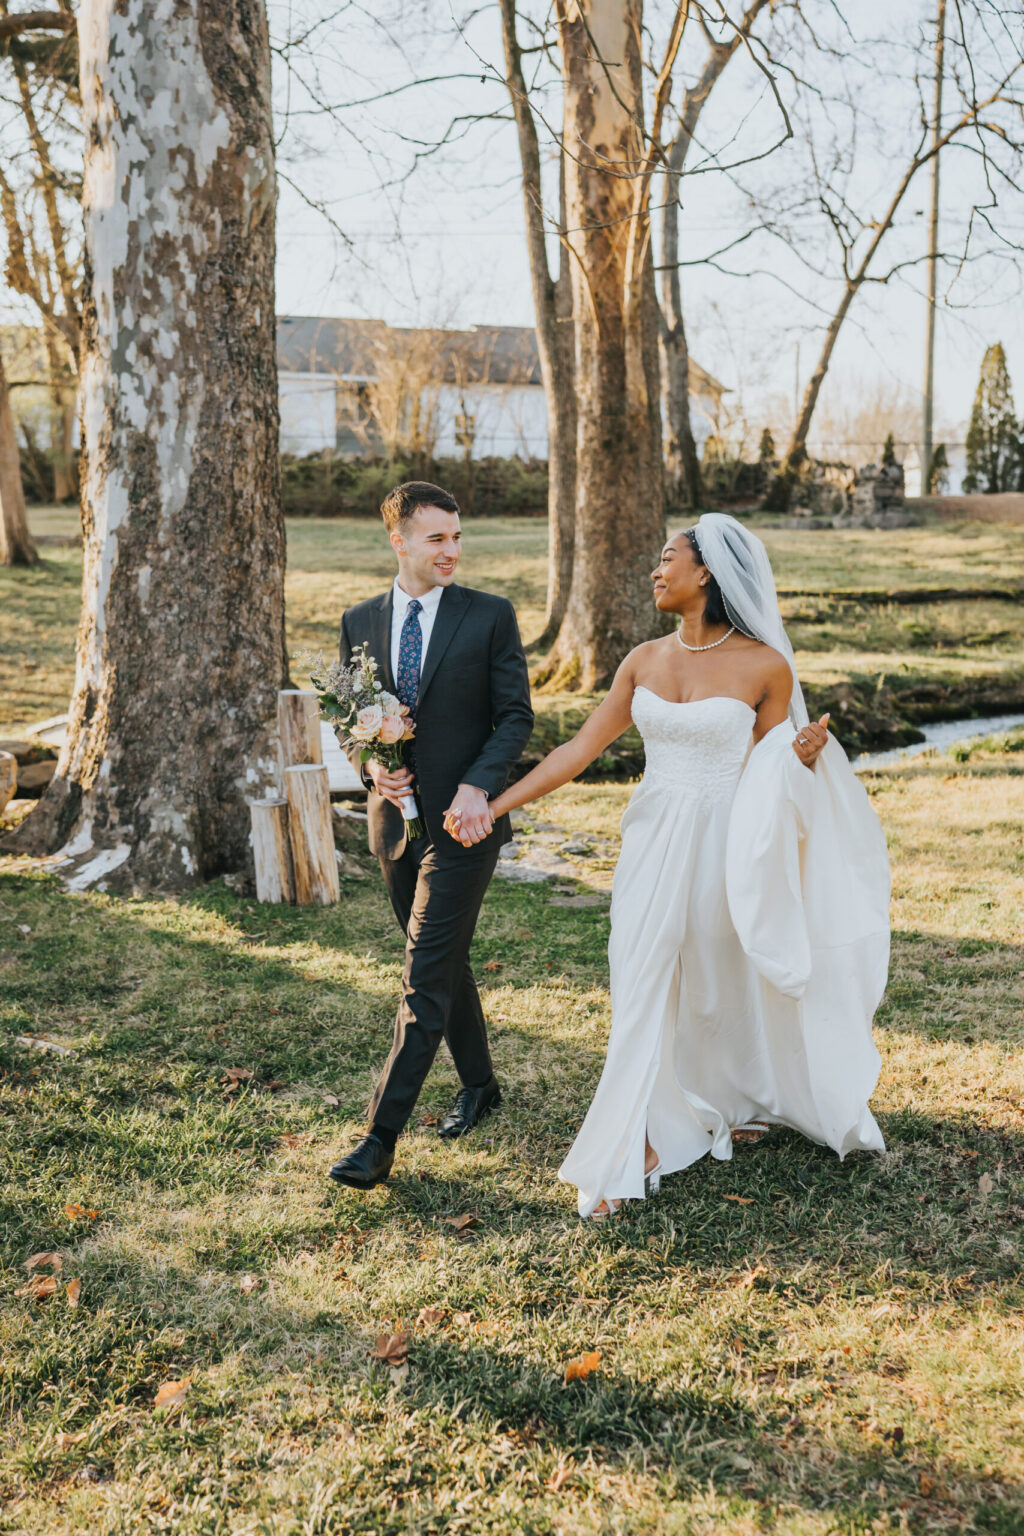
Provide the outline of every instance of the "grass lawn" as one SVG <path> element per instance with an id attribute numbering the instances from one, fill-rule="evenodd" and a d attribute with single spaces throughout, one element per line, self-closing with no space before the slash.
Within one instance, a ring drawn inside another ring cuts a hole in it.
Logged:
<path id="1" fill-rule="evenodd" d="M 833 593 L 868 588 L 987 588 L 1024 585 L 1024 526 L 943 523 L 885 533 L 866 531 L 795 532 L 762 526 L 780 587 L 797 593 L 782 602 L 811 707 L 832 710 L 840 738 L 849 746 L 913 739 L 913 725 L 922 720 L 1024 708 L 1024 602 L 985 600 L 913 604 L 837 601 Z M 79 597 L 80 551 L 47 543 L 41 568 L 31 571 L 0 570 L 0 736 L 63 710 L 70 695 Z M 377 521 L 291 519 L 288 531 L 287 609 L 290 647 L 334 647 L 343 607 L 381 590 L 392 577 L 391 553 Z M 462 580 L 507 594 L 515 602 L 527 643 L 542 626 L 546 576 L 546 525 L 542 519 L 480 519 L 466 522 Z M 578 695 L 540 695 L 538 751 L 573 727 L 588 702 Z M 50 539 L 74 536 L 78 516 L 67 509 L 32 509 L 32 528 Z M 635 765 L 626 745 L 625 767 Z"/>
<path id="2" fill-rule="evenodd" d="M 215 884 L 183 902 L 72 894 L 28 862 L 0 859 L 0 1532 L 12 1536 L 456 1536 L 691 1536 L 900 1532 L 1024 1533 L 1024 1243 L 1024 998 L 1024 733 L 870 777 L 893 857 L 894 966 L 875 1032 L 884 1061 L 874 1106 L 890 1150 L 845 1161 L 786 1132 L 684 1172 L 614 1225 L 579 1224 L 572 1192 L 554 1176 L 595 1087 L 608 1027 L 606 897 L 628 785 L 571 785 L 534 809 L 520 832 L 525 854 L 554 827 L 595 846 L 572 859 L 578 907 L 550 886 L 494 881 L 474 947 L 506 1106 L 463 1145 L 443 1146 L 429 1121 L 448 1107 L 456 1079 L 440 1057 L 389 1183 L 366 1197 L 329 1185 L 325 1169 L 359 1131 L 371 1082 L 389 1047 L 402 944 L 354 820 L 342 904 L 325 912 L 262 907 Z M 883 535 L 767 532 L 805 679 L 883 698 L 890 677 L 968 696 L 1020 671 L 1021 605 L 837 603 L 837 588 L 998 585 L 1024 574 L 1024 528 L 939 526 Z M 80 555 L 50 544 L 40 572 L 0 572 L 0 650 L 6 721 L 30 722 L 63 709 L 70 684 Z M 290 528 L 290 644 L 332 645 L 341 607 L 382 587 L 390 571 L 374 524 L 294 521 Z M 481 521 L 468 527 L 465 579 L 514 597 L 528 638 L 539 628 L 544 573 L 543 524 Z M 379 1337 L 409 1334 L 394 1366 L 373 1358 Z M 565 1383 L 566 1365 L 591 1351 L 601 1357 L 585 1379 Z M 34 517 L 53 536 L 73 526 L 65 512 Z M 166 1383 L 187 1383 L 164 1408 L 153 1401 Z M 549 719 L 581 701 L 547 701 Z M 24 1289 L 52 1275 L 52 1295 Z M 45 1037 L 60 1053 L 17 1043 Z"/>
<path id="3" fill-rule="evenodd" d="M 474 947 L 507 1105 L 463 1145 L 443 1146 L 430 1125 L 456 1087 L 448 1057 L 438 1061 L 390 1182 L 366 1197 L 327 1184 L 325 1168 L 358 1131 L 372 1076 L 389 1048 L 400 940 L 353 821 L 351 849 L 368 877 L 346 879 L 342 904 L 326 912 L 263 908 L 214 885 L 186 901 L 124 901 L 65 892 L 54 879 L 8 859 L 0 872 L 0 1201 L 0 1532 L 58 1536 L 500 1533 L 630 1536 L 970 1531 L 1012 1536 L 1024 1529 L 1022 1008 L 1024 773 L 1019 755 L 985 748 L 871 778 L 894 858 L 894 963 L 876 1034 L 884 1061 L 874 1105 L 890 1151 L 845 1161 L 784 1131 L 722 1165 L 704 1160 L 611 1227 L 577 1222 L 572 1191 L 554 1177 L 595 1085 L 609 1021 L 606 964 L 608 863 L 627 786 L 570 786 L 535 809 L 538 820 L 596 839 L 595 858 L 576 857 L 577 889 L 595 904 L 566 909 L 551 886 L 494 882 Z M 55 1295 L 25 1296 L 26 1258 L 41 1251 L 62 1260 Z M 408 1360 L 397 1368 L 371 1358 L 379 1336 L 408 1332 Z M 601 1356 L 588 1378 L 565 1384 L 566 1365 L 589 1351 Z M 17 1045 L 17 1036 L 46 1036 L 68 1055 Z M 185 1381 L 180 1401 L 153 1406 L 162 1384 Z"/>

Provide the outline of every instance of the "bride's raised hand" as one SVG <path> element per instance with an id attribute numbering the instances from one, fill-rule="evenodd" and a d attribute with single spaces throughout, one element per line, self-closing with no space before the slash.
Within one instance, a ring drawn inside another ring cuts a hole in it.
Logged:
<path id="1" fill-rule="evenodd" d="M 811 722 L 799 729 L 793 741 L 793 748 L 800 761 L 807 767 L 813 770 L 818 757 L 828 741 L 828 723 L 831 716 L 826 712 L 817 723 Z"/>

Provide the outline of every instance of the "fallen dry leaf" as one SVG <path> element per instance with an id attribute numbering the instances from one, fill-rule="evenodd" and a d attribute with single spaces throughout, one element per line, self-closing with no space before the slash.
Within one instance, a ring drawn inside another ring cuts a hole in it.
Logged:
<path id="1" fill-rule="evenodd" d="M 502 968 L 503 963 L 495 960 L 492 960 L 485 963 L 483 967 L 484 971 L 491 972 L 496 972 Z"/>
<path id="2" fill-rule="evenodd" d="M 239 1279 L 239 1288 L 243 1294 L 250 1294 L 256 1290 L 260 1284 L 260 1276 L 254 1273 L 243 1273 Z"/>
<path id="3" fill-rule="evenodd" d="M 735 1282 L 738 1287 L 745 1290 L 753 1287 L 758 1279 L 768 1273 L 767 1266 L 759 1261 L 753 1268 L 740 1275 Z"/>
<path id="4" fill-rule="evenodd" d="M 224 1078 L 230 1081 L 239 1082 L 251 1080 L 254 1075 L 252 1069 L 240 1068 L 224 1068 L 223 1071 Z"/>
<path id="5" fill-rule="evenodd" d="M 169 1380 L 164 1382 L 157 1391 L 153 1404 L 154 1408 L 175 1408 L 182 1404 L 190 1388 L 192 1378 L 185 1378 L 178 1380 Z"/>
<path id="6" fill-rule="evenodd" d="M 75 1278 L 68 1283 L 66 1287 L 66 1293 L 69 1305 L 73 1308 L 77 1308 L 79 1304 L 81 1291 L 81 1279 Z"/>
<path id="7" fill-rule="evenodd" d="M 35 1300 L 42 1300 L 54 1294 L 58 1286 L 58 1282 L 55 1276 L 35 1276 L 24 1285 L 16 1290 L 15 1296 L 29 1296 Z"/>
<path id="8" fill-rule="evenodd" d="M 28 1272 L 43 1266 L 52 1268 L 57 1272 L 61 1271 L 63 1261 L 58 1253 L 50 1251 L 34 1253 L 25 1261 L 24 1266 Z"/>
<path id="9" fill-rule="evenodd" d="M 442 1218 L 446 1224 L 450 1225 L 457 1234 L 464 1232 L 480 1224 L 480 1219 L 476 1215 L 467 1213 L 462 1215 Z"/>
<path id="10" fill-rule="evenodd" d="M 467 1326 L 472 1325 L 473 1317 L 471 1312 L 465 1311 L 453 1314 L 453 1322 L 460 1326 Z"/>
<path id="11" fill-rule="evenodd" d="M 378 1336 L 372 1358 L 393 1367 L 398 1367 L 404 1364 L 407 1358 L 410 1335 L 406 1332 L 399 1331 L 392 1334 L 385 1333 Z"/>
<path id="12" fill-rule="evenodd" d="M 271 1079 L 266 1082 L 263 1086 L 265 1091 L 271 1092 L 275 1092 L 287 1086 L 283 1080 Z"/>
<path id="13" fill-rule="evenodd" d="M 744 1205 L 750 1204 L 754 1202 L 752 1197 L 745 1197 L 735 1194 L 731 1194 L 727 1193 L 722 1196 L 723 1199 L 736 1203 Z"/>
<path id="14" fill-rule="evenodd" d="M 331 1094 L 322 1095 L 322 1103 L 329 1107 L 339 1107 L 340 1103 L 340 1099 L 336 1096 Z"/>
<path id="15" fill-rule="evenodd" d="M 431 1127 L 438 1124 L 438 1116 L 431 1114 L 429 1114 L 424 1117 L 422 1124 L 426 1127 Z"/>
<path id="16" fill-rule="evenodd" d="M 283 1133 L 279 1139 L 279 1144 L 288 1147 L 296 1147 L 305 1144 L 310 1138 L 309 1133 Z"/>
<path id="17" fill-rule="evenodd" d="M 99 1209 L 87 1208 L 78 1203 L 70 1203 L 65 1206 L 64 1213 L 69 1219 L 86 1219 L 92 1221 L 98 1219 L 100 1213 Z"/>
<path id="18" fill-rule="evenodd" d="M 574 1469 L 574 1462 L 570 1461 L 560 1461 L 549 1478 L 546 1485 L 549 1491 L 559 1492 L 568 1480 Z"/>
<path id="19" fill-rule="evenodd" d="M 416 1319 L 416 1326 L 434 1326 L 444 1322 L 445 1313 L 442 1309 L 434 1307 L 426 1307 L 421 1309 Z"/>
<path id="20" fill-rule="evenodd" d="M 601 1358 L 600 1352 L 586 1352 L 581 1356 L 569 1362 L 565 1369 L 564 1379 L 566 1384 L 576 1380 L 585 1380 L 591 1372 L 597 1369 Z"/>
<path id="21" fill-rule="evenodd" d="M 981 1194 L 986 1196 L 992 1193 L 994 1189 L 994 1181 L 989 1173 L 985 1172 L 980 1177 L 978 1181 L 978 1189 Z"/>

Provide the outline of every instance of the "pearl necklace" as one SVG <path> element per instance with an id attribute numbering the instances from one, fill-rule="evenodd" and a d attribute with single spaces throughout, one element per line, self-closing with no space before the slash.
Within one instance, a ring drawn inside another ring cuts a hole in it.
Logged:
<path id="1" fill-rule="evenodd" d="M 690 645 L 682 639 L 681 628 L 677 630 L 676 636 L 680 644 L 687 650 L 691 652 L 701 652 L 715 648 L 725 642 L 732 634 L 736 632 L 734 625 L 718 640 L 702 646 L 696 646 Z"/>

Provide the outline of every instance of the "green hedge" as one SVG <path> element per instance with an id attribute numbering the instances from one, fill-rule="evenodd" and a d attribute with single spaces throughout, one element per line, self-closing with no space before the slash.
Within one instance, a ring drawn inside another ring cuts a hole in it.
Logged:
<path id="1" fill-rule="evenodd" d="M 304 457 L 282 455 L 282 480 L 284 511 L 289 516 L 331 517 L 336 516 L 377 516 L 386 492 L 401 481 L 425 478 L 450 490 L 467 516 L 547 516 L 547 463 L 517 458 L 484 458 L 467 463 L 463 458 L 440 459 L 427 464 L 381 459 L 349 459 L 312 454 Z"/>

